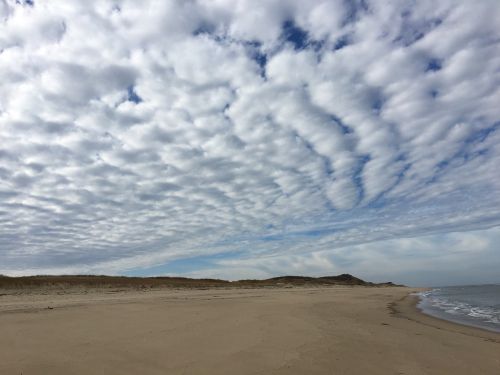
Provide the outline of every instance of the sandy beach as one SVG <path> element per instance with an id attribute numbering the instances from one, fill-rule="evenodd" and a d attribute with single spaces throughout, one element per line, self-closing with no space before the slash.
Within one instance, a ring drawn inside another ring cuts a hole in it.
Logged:
<path id="1" fill-rule="evenodd" d="M 63 293 L 52 291 L 33 293 L 0 292 L 0 374 L 32 375 L 41 374 L 107 374 L 379 374 L 500 374 L 500 335 L 450 323 L 420 314 L 415 307 L 415 298 L 407 295 L 414 289 L 397 287 L 355 287 L 335 286 L 314 288 L 210 289 L 204 290 L 99 291 Z"/>

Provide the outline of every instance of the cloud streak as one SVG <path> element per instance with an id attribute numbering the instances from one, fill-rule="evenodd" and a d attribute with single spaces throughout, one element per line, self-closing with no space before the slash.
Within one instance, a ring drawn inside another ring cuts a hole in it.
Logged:
<path id="1" fill-rule="evenodd" d="M 79 4 L 43 1 L 28 2 L 0 0 L 0 273 L 95 272 L 115 273 L 151 267 L 181 259 L 232 254 L 238 257 L 301 256 L 317 251 L 399 238 L 488 228 L 500 225 L 500 181 L 498 174 L 500 131 L 500 9 L 494 1 L 464 2 L 397 1 L 390 4 L 366 1 L 225 1 L 111 2 L 91 1 Z"/>

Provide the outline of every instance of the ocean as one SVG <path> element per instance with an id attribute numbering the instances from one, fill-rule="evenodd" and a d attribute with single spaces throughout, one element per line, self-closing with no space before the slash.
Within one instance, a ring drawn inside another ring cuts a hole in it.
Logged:
<path id="1" fill-rule="evenodd" d="M 417 307 L 428 315 L 458 323 L 485 329 L 491 331 L 500 332 L 500 285 L 473 285 L 469 286 L 463 286 L 441 287 L 420 293 L 420 301 Z"/>

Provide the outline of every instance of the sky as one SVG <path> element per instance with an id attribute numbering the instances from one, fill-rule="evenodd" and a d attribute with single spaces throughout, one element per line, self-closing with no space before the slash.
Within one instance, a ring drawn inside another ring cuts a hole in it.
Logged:
<path id="1" fill-rule="evenodd" d="M 136 275 L 174 275 L 236 279 L 295 274 L 316 276 L 349 273 L 373 281 L 391 281 L 413 285 L 441 285 L 500 282 L 500 3 L 496 0 L 469 1 L 215 0 L 120 1 L 0 0 L 0 274 L 12 275 L 94 273 Z"/>

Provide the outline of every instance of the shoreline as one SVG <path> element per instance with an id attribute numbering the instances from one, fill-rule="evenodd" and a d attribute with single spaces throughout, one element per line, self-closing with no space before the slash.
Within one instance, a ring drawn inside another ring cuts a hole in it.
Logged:
<path id="1" fill-rule="evenodd" d="M 489 332 L 500 334 L 500 326 L 492 326 L 484 325 L 479 322 L 475 321 L 471 319 L 468 320 L 466 316 L 455 316 L 444 311 L 441 311 L 437 309 L 433 309 L 431 304 L 429 308 L 429 301 L 424 297 L 420 295 L 417 295 L 418 301 L 416 307 L 422 314 L 433 317 L 437 319 L 446 321 L 454 323 L 460 325 L 470 327 Z M 436 289 L 437 288 L 430 288 L 429 291 Z"/>
<path id="2" fill-rule="evenodd" d="M 482 327 L 470 325 L 455 321 L 442 318 L 432 315 L 426 313 L 418 307 L 421 297 L 411 292 L 401 300 L 394 303 L 394 306 L 391 312 L 396 316 L 399 316 L 413 321 L 420 324 L 426 325 L 433 328 L 447 330 L 451 332 L 455 332 L 470 336 L 479 337 L 494 341 L 500 343 L 500 332 L 493 331 Z"/>
<path id="3" fill-rule="evenodd" d="M 115 291 L 111 293 L 66 294 L 4 295 L 0 292 L 0 352 L 5 354 L 0 362 L 0 373 L 34 375 L 77 375 L 104 373 L 130 375 L 139 373 L 147 375 L 190 374 L 211 375 L 264 373 L 273 375 L 388 374 L 438 375 L 451 373 L 461 375 L 476 373 L 496 375 L 500 373 L 500 335 L 460 325 L 424 315 L 416 308 L 417 296 L 410 296 L 418 288 L 337 286 L 333 287 L 307 287 L 277 288 L 133 291 Z"/>
<path id="4" fill-rule="evenodd" d="M 268 293 L 289 293 L 307 291 L 367 288 L 382 289 L 392 287 L 374 287 L 343 285 L 333 285 L 331 286 L 307 286 L 237 287 L 179 288 L 162 288 L 145 290 L 130 288 L 113 289 L 109 288 L 99 289 L 69 288 L 63 292 L 59 289 L 52 289 L 44 290 L 40 289 L 0 290 L 0 314 L 7 313 L 27 313 L 48 310 L 77 308 L 89 304 L 93 305 L 120 304 L 134 303 L 151 301 L 168 295 L 171 302 L 180 299 L 194 299 L 207 293 L 228 293 L 237 292 L 250 293 L 260 291 Z M 439 329 L 444 329 L 480 337 L 480 333 L 486 334 L 487 338 L 500 339 L 500 332 L 481 327 L 443 318 L 426 313 L 418 307 L 421 297 L 415 294 L 432 288 L 420 288 L 402 287 L 402 289 L 410 289 L 407 295 L 388 304 L 391 316 L 400 317 L 422 324 Z M 5 298 L 10 301 L 4 302 Z"/>

